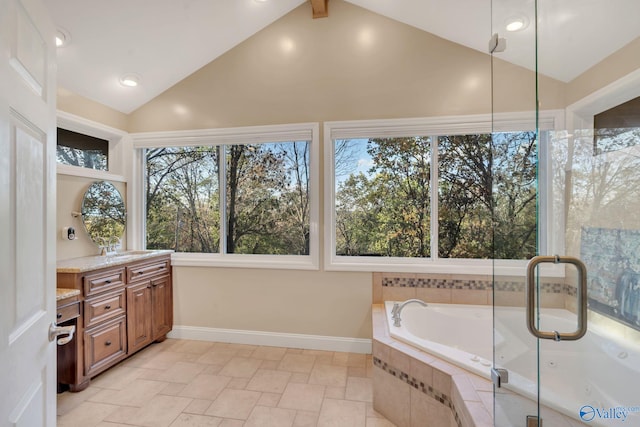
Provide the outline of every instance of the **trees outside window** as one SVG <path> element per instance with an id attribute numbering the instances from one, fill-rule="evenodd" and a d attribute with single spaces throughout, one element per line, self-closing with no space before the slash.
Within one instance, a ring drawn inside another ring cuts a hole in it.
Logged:
<path id="1" fill-rule="evenodd" d="M 147 247 L 155 249 L 172 249 L 178 252 L 187 252 L 286 255 L 308 255 L 310 230 L 310 171 L 309 140 L 277 143 L 236 144 L 212 146 L 155 148 L 146 150 L 146 213 Z"/>
<path id="2" fill-rule="evenodd" d="M 335 181 L 335 254 L 341 256 L 376 256 L 414 258 L 526 259 L 535 255 L 537 222 L 536 213 L 536 165 L 537 157 L 535 131 L 473 134 L 334 140 Z"/>

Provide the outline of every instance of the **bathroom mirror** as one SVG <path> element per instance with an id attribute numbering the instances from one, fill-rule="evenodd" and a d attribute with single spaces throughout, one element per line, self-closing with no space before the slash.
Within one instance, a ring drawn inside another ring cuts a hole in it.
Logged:
<path id="1" fill-rule="evenodd" d="M 114 244 L 122 238 L 125 228 L 125 221 L 126 215 L 124 201 L 119 191 L 112 183 L 105 181 L 99 181 L 91 184 L 84 194 L 81 208 L 82 220 L 86 231 L 93 242 L 99 246 L 103 246 Z"/>

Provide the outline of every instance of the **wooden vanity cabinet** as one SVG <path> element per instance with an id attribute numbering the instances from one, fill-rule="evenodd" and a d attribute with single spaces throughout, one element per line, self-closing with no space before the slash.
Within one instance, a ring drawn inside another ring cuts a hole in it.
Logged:
<path id="1" fill-rule="evenodd" d="M 71 391 L 80 391 L 88 386 L 91 378 L 155 341 L 162 341 L 172 328 L 173 308 L 170 254 L 163 254 L 111 267 L 76 273 L 58 273 L 58 287 L 81 289 L 81 305 L 83 313 L 78 320 L 76 338 L 79 342 L 75 354 L 68 354 L 58 360 L 58 371 L 72 371 L 77 373 L 76 378 L 58 376 L 58 382 L 69 386 Z"/>
<path id="2" fill-rule="evenodd" d="M 171 330 L 173 321 L 173 307 L 171 278 L 168 272 L 170 266 L 167 259 L 130 265 L 127 269 L 128 284 L 127 289 L 128 319 L 127 327 L 129 351 L 134 352 L 154 341 L 162 341 L 166 338 L 166 334 Z"/>

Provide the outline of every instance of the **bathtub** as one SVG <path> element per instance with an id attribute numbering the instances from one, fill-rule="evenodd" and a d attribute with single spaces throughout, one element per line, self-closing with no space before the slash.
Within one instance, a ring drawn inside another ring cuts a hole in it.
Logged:
<path id="1" fill-rule="evenodd" d="M 595 325 L 590 325 L 588 333 L 581 340 L 559 342 L 540 340 L 541 404 L 579 421 L 581 414 L 589 419 L 589 425 L 610 426 L 616 421 L 604 416 L 618 415 L 625 418 L 624 425 L 640 425 L 640 394 L 637 390 L 640 379 L 640 348 L 636 345 L 610 339 Z M 430 304 L 426 308 L 414 303 L 404 306 L 401 315 L 402 323 L 400 327 L 392 326 L 391 313 L 394 302 L 386 301 L 385 308 L 390 336 L 483 377 L 490 378 L 494 350 L 493 321 L 493 306 L 442 304 Z M 537 340 L 528 332 L 525 322 L 524 308 L 510 307 L 496 307 L 496 326 L 500 332 L 495 335 L 495 350 L 496 366 L 508 369 L 510 382 L 503 387 L 534 401 L 538 398 L 536 361 Z M 572 332 L 576 326 L 575 314 L 563 309 L 544 309 L 540 329 Z"/>

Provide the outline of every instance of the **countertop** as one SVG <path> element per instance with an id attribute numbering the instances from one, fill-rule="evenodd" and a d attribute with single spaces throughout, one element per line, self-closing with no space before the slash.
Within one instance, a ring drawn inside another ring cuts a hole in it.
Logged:
<path id="1" fill-rule="evenodd" d="M 56 301 L 58 301 L 75 296 L 80 295 L 80 291 L 79 289 L 57 288 L 56 291 Z"/>
<path id="2" fill-rule="evenodd" d="M 145 259 L 161 255 L 167 255 L 175 252 L 171 250 L 141 250 L 139 251 L 127 251 L 112 255 L 102 256 L 89 256 L 57 261 L 56 266 L 57 273 L 79 273 L 120 265 Z"/>

